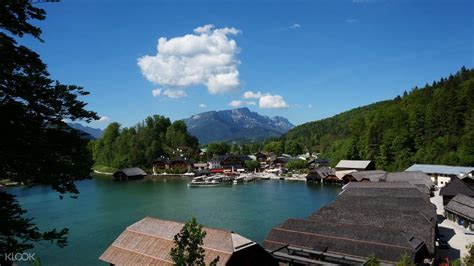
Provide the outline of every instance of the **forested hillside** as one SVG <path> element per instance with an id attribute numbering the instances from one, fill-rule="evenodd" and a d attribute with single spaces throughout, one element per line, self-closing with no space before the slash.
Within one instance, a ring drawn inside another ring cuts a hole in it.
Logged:
<path id="1" fill-rule="evenodd" d="M 120 128 L 119 123 L 112 123 L 105 129 L 102 137 L 90 143 L 95 164 L 117 168 L 128 167 L 138 167 L 150 168 L 152 160 L 162 156 L 173 159 L 181 155 L 188 157 L 195 156 L 198 146 L 198 142 L 196 138 L 188 134 L 186 126 L 183 121 L 176 121 L 171 123 L 170 119 L 156 115 L 152 117 L 148 117 L 142 122 L 133 127 L 127 128 Z"/>
<path id="2" fill-rule="evenodd" d="M 282 137 L 281 141 L 285 143 L 296 141 L 303 147 L 312 151 L 319 152 L 333 164 L 342 159 L 368 159 L 375 160 L 378 168 L 388 170 L 403 170 L 413 163 L 423 163 L 457 165 L 474 165 L 474 70 L 463 68 L 457 73 L 421 88 L 415 88 L 392 100 L 385 101 L 354 109 L 323 120 L 303 124 L 291 130 Z"/>

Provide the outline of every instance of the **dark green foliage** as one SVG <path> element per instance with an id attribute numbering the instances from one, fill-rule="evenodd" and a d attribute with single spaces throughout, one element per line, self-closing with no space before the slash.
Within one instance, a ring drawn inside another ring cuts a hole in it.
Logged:
<path id="1" fill-rule="evenodd" d="M 294 170 L 299 170 L 308 168 L 308 165 L 306 161 L 304 160 L 291 160 L 285 165 L 287 169 Z"/>
<path id="2" fill-rule="evenodd" d="M 369 258 L 364 265 L 365 266 L 379 266 L 380 264 L 380 262 L 374 254 L 371 254 L 369 257 Z"/>
<path id="3" fill-rule="evenodd" d="M 294 150 L 292 146 L 295 141 L 308 150 L 321 153 L 324 158 L 328 158 L 334 166 L 340 159 L 368 159 L 376 161 L 377 167 L 388 171 L 403 170 L 414 163 L 419 163 L 457 165 L 474 165 L 474 70 L 463 68 L 457 73 L 421 89 L 415 88 L 410 92 L 391 100 L 380 102 L 351 110 L 323 120 L 307 123 L 292 129 L 285 135 L 281 139 L 287 153 Z"/>
<path id="4" fill-rule="evenodd" d="M 59 193 L 78 193 L 73 181 L 89 178 L 92 162 L 91 155 L 87 146 L 88 141 L 83 133 L 69 127 L 63 120 L 81 120 L 90 121 L 98 118 L 96 113 L 85 110 L 86 104 L 78 99 L 89 94 L 82 87 L 65 85 L 51 79 L 45 65 L 37 53 L 18 43 L 25 34 L 40 40 L 41 29 L 31 24 L 29 20 L 42 20 L 46 17 L 44 10 L 33 6 L 29 0 L 2 0 L 0 4 L 0 121 L 2 127 L 2 138 L 0 138 L 0 177 L 31 185 L 40 184 L 52 185 Z M 33 242 L 49 241 L 61 247 L 67 245 L 66 236 L 69 230 L 52 231 L 41 233 L 37 227 L 32 223 L 32 219 L 23 217 L 25 213 L 13 196 L 0 190 L 0 248 L 2 261 L 5 252 L 20 252 L 33 248 Z"/>
<path id="5" fill-rule="evenodd" d="M 208 144 L 207 149 L 207 155 L 211 157 L 215 155 L 223 155 L 229 153 L 231 149 L 231 147 L 229 144 L 221 142 L 216 142 Z"/>
<path id="6" fill-rule="evenodd" d="M 466 256 L 462 258 L 463 263 L 466 265 L 474 265 L 474 243 L 471 243 L 467 245 L 466 248 L 468 250 L 468 254 L 466 254 Z"/>
<path id="7" fill-rule="evenodd" d="M 250 171 L 253 171 L 260 168 L 260 163 L 257 161 L 252 160 L 248 160 L 246 161 L 245 162 L 245 168 Z"/>
<path id="8" fill-rule="evenodd" d="M 41 241 L 49 241 L 61 247 L 67 246 L 67 239 L 68 229 L 64 229 L 57 231 L 54 229 L 50 231 L 42 233 L 32 222 L 33 219 L 24 217 L 26 211 L 22 209 L 18 202 L 13 195 L 9 194 L 2 190 L 0 190 L 0 219 L 1 223 L 0 230 L 0 263 L 5 263 L 7 266 L 9 262 L 5 262 L 5 254 L 12 253 L 21 253 L 34 247 L 33 243 Z"/>
<path id="9" fill-rule="evenodd" d="M 269 142 L 263 147 L 263 151 L 268 152 L 272 152 L 276 154 L 276 155 L 280 155 L 284 152 L 284 148 L 285 148 L 282 142 L 278 141 L 272 141 L 270 142 Z"/>
<path id="10" fill-rule="evenodd" d="M 204 261 L 205 257 L 205 251 L 202 247 L 206 232 L 202 230 L 202 225 L 198 224 L 194 217 L 186 223 L 178 234 L 174 236 L 174 247 L 172 247 L 170 254 L 173 260 L 174 264 L 179 266 L 192 265 L 205 265 Z M 216 257 L 211 263 L 210 265 L 216 265 L 219 260 L 219 257 Z"/>
<path id="11" fill-rule="evenodd" d="M 175 121 L 173 124 L 169 119 L 158 115 L 152 117 L 148 117 L 142 122 L 133 127 L 121 129 L 119 123 L 112 123 L 105 129 L 102 137 L 90 143 L 90 147 L 92 151 L 94 160 L 97 165 L 103 165 L 116 168 L 131 167 L 141 167 L 145 168 L 150 167 L 153 160 L 161 156 L 172 159 L 180 157 L 193 158 L 196 153 L 198 145 L 197 138 L 190 136 L 187 132 L 186 125 L 181 121 Z"/>
<path id="12" fill-rule="evenodd" d="M 396 264 L 396 266 L 416 266 L 416 265 L 413 261 L 413 260 L 409 255 L 405 254 L 403 254 L 400 259 Z"/>

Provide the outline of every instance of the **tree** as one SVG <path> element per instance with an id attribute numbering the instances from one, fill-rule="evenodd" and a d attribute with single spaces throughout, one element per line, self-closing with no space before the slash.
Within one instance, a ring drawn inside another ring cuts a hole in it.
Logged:
<path id="1" fill-rule="evenodd" d="M 174 236 L 174 245 L 171 250 L 170 254 L 173 260 L 174 264 L 179 266 L 190 265 L 205 265 L 204 261 L 205 257 L 205 251 L 202 247 L 206 232 L 202 230 L 202 225 L 198 224 L 194 217 L 186 223 L 183 227 L 179 233 Z M 216 265 L 219 260 L 219 256 L 212 261 L 210 265 Z"/>
<path id="2" fill-rule="evenodd" d="M 471 243 L 467 245 L 466 248 L 468 251 L 468 253 L 462 260 L 465 265 L 474 265 L 474 243 Z"/>
<path id="3" fill-rule="evenodd" d="M 2 138 L 0 138 L 0 175 L 25 184 L 48 184 L 62 194 L 67 193 L 79 193 L 73 181 L 89 178 L 92 162 L 90 151 L 87 146 L 88 141 L 83 133 L 69 127 L 64 121 L 83 120 L 89 122 L 99 118 L 96 113 L 85 110 L 86 104 L 78 99 L 89 94 L 81 87 L 63 84 L 50 78 L 46 66 L 41 60 L 39 55 L 28 48 L 18 43 L 24 35 L 30 35 L 40 41 L 41 29 L 31 24 L 29 20 L 45 20 L 45 11 L 32 5 L 29 0 L 5 0 L 0 3 L 0 123 L 2 127 Z M 32 247 L 32 243 L 43 240 L 51 241 L 61 247 L 66 244 L 67 229 L 42 233 L 33 225 L 32 220 L 23 217 L 24 211 L 11 195 L 2 191 L 0 203 L 1 216 L 0 243 L 9 251 L 16 252 Z"/>
<path id="4" fill-rule="evenodd" d="M 295 156 L 302 153 L 302 147 L 297 141 L 291 140 L 292 141 L 288 141 L 286 144 L 285 150 L 287 154 L 289 154 L 293 156 Z"/>
<path id="5" fill-rule="evenodd" d="M 284 151 L 284 147 L 281 141 L 272 141 L 268 143 L 263 147 L 263 151 L 268 152 L 272 152 L 278 155 L 281 155 Z"/>
<path id="6" fill-rule="evenodd" d="M 223 155 L 229 153 L 231 148 L 229 144 L 220 142 L 216 142 L 208 144 L 207 149 L 207 153 L 212 156 L 215 155 Z"/>
<path id="7" fill-rule="evenodd" d="M 0 221 L 2 221 L 2 225 L 0 228 L 0 243 L 1 257 L 0 262 L 7 264 L 12 262 L 6 261 L 5 255 L 11 253 L 21 253 L 34 247 L 32 243 L 40 241 L 49 241 L 61 247 L 67 246 L 67 237 L 68 229 L 64 229 L 57 231 L 54 229 L 48 232 L 41 233 L 36 226 L 32 223 L 33 219 L 24 217 L 26 211 L 22 209 L 15 197 L 0 189 Z"/>
<path id="8" fill-rule="evenodd" d="M 413 261 L 413 260 L 409 255 L 405 253 L 404 255 L 403 253 L 400 259 L 396 264 L 396 266 L 416 266 L 416 265 Z"/>
<path id="9" fill-rule="evenodd" d="M 260 168 L 260 163 L 257 161 L 252 160 L 248 160 L 246 161 L 245 162 L 245 168 L 250 171 L 253 171 Z"/>
<path id="10" fill-rule="evenodd" d="M 306 161 L 305 160 L 301 160 L 297 159 L 298 160 L 291 160 L 286 164 L 286 168 L 290 169 L 291 170 L 299 170 L 308 168 L 308 165 Z"/>
<path id="11" fill-rule="evenodd" d="M 380 265 L 380 261 L 378 259 L 375 255 L 376 254 L 371 254 L 370 253 L 369 258 L 365 263 L 364 266 L 378 266 Z"/>

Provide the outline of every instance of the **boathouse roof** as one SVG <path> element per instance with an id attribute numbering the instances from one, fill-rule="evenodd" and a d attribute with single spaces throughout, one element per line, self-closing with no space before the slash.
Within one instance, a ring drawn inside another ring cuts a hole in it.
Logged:
<path id="1" fill-rule="evenodd" d="M 441 165 L 419 164 L 414 164 L 404 171 L 419 171 L 430 174 L 439 174 L 451 176 L 461 176 L 470 173 L 474 172 L 474 167 L 452 166 Z"/>
<path id="2" fill-rule="evenodd" d="M 408 182 L 351 182 L 347 184 L 346 184 L 343 189 L 354 188 L 412 188 L 414 187 L 418 189 L 423 193 L 429 196 L 430 192 L 430 191 L 426 186 L 422 185 L 412 184 Z"/>
<path id="3" fill-rule="evenodd" d="M 140 168 L 134 167 L 136 168 L 124 168 L 119 170 L 114 173 L 114 177 L 115 176 L 118 174 L 124 174 L 124 175 L 129 177 L 132 176 L 138 176 L 142 175 L 143 176 L 147 175 L 145 171 Z"/>
<path id="4" fill-rule="evenodd" d="M 415 171 L 411 172 L 391 172 L 387 173 L 385 180 L 387 182 L 407 182 L 414 185 L 421 185 L 425 186 L 429 189 L 430 189 L 435 186 L 434 185 L 433 180 L 432 182 L 431 177 L 420 171 Z"/>
<path id="5" fill-rule="evenodd" d="M 474 189 L 473 189 L 468 185 L 460 179 L 455 177 L 445 186 L 441 188 L 440 193 L 441 196 L 445 196 L 452 197 L 456 196 L 458 194 L 463 194 L 470 197 L 474 197 Z"/>
<path id="6" fill-rule="evenodd" d="M 467 196 L 463 194 L 458 194 L 445 206 L 445 210 L 452 212 L 458 215 L 469 219 L 474 222 L 474 198 L 472 197 Z"/>
<path id="7" fill-rule="evenodd" d="M 352 176 L 359 182 L 365 179 L 369 180 L 373 182 L 377 182 L 384 178 L 386 174 L 386 172 L 381 170 L 368 170 L 366 171 L 359 171 L 351 173 Z"/>
<path id="8" fill-rule="evenodd" d="M 272 229 L 264 241 L 264 247 L 269 250 L 274 250 L 282 247 L 286 245 L 296 246 L 312 250 L 335 254 L 336 255 L 347 255 L 362 258 L 368 258 L 372 253 L 383 262 L 395 262 L 399 260 L 401 254 L 406 253 L 412 257 L 423 250 L 425 246 L 423 241 L 417 238 L 390 228 L 375 227 L 362 224 L 346 224 L 327 222 L 322 221 L 316 222 L 310 220 L 290 218 L 278 226 Z"/>
<path id="9" fill-rule="evenodd" d="M 171 248 L 174 246 L 174 237 L 182 228 L 185 224 L 177 222 L 164 220 L 150 217 L 147 217 L 126 228 L 105 252 L 100 256 L 100 260 L 104 261 L 111 264 L 120 265 L 172 265 L 173 261 L 170 255 Z M 253 254 L 265 254 L 259 259 L 268 259 L 265 255 L 269 255 L 259 246 L 254 242 L 242 236 L 229 231 L 218 229 L 204 227 L 203 229 L 206 233 L 202 246 L 205 251 L 205 263 L 208 264 L 219 255 L 219 260 L 218 265 L 225 265 L 230 261 L 237 262 L 242 262 L 247 265 L 257 264 L 257 262 L 248 260 L 254 259 L 259 256 L 249 256 L 249 251 Z"/>

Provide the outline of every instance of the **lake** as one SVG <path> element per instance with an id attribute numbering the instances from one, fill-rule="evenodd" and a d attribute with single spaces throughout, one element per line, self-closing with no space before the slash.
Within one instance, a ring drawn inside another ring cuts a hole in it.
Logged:
<path id="1" fill-rule="evenodd" d="M 80 193 L 77 199 L 66 197 L 61 201 L 57 193 L 48 187 L 40 186 L 25 188 L 20 187 L 9 189 L 9 192 L 15 194 L 23 207 L 28 210 L 28 215 L 34 217 L 37 225 L 41 230 L 66 227 L 70 229 L 68 246 L 62 249 L 45 243 L 36 244 L 34 251 L 44 265 L 105 265 L 97 259 L 102 253 L 127 226 L 147 216 L 184 222 L 194 216 L 204 226 L 221 228 L 233 231 L 257 242 L 261 243 L 270 229 L 290 217 L 306 217 L 319 208 L 335 199 L 340 190 L 338 186 L 314 184 L 307 184 L 303 182 L 296 182 L 272 180 L 218 187 L 202 188 L 188 188 L 186 179 L 173 179 L 154 181 L 149 180 L 124 182 L 113 182 L 109 176 L 96 176 L 91 180 L 77 182 Z"/>

